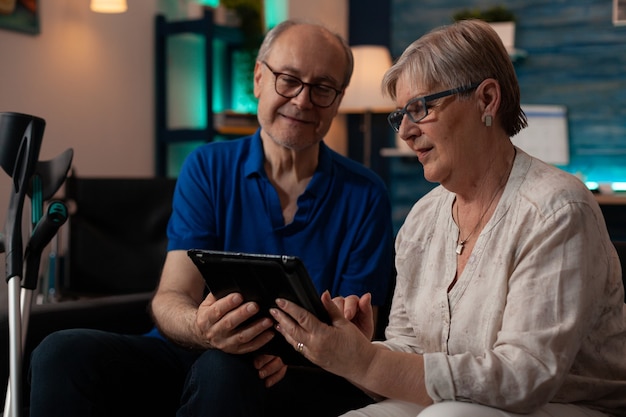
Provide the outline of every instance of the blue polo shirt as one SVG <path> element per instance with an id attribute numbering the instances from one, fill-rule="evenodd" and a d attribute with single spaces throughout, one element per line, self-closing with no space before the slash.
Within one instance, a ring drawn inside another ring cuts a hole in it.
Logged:
<path id="1" fill-rule="evenodd" d="M 385 301 L 393 260 L 393 237 L 390 200 L 384 183 L 375 173 L 358 163 L 336 153 L 321 142 L 318 167 L 305 191 L 298 199 L 298 208 L 293 222 L 285 226 L 278 194 L 264 171 L 264 155 L 259 130 L 254 135 L 236 140 L 210 143 L 195 149 L 187 158 L 179 175 L 173 200 L 173 212 L 168 225 L 168 250 L 208 249 L 257 253 L 296 255 L 302 259 L 318 291 L 330 290 L 332 296 L 371 293 L 374 305 L 382 305 Z"/>

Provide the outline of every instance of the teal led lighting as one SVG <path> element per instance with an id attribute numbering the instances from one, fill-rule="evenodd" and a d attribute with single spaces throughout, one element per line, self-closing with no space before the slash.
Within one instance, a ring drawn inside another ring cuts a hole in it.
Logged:
<path id="1" fill-rule="evenodd" d="M 218 7 L 220 2 L 219 0 L 197 0 L 198 3 L 204 6 L 214 7 Z"/>
<path id="2" fill-rule="evenodd" d="M 179 174 L 180 170 L 185 159 L 194 149 L 204 144 L 204 141 L 194 141 L 192 142 L 177 143 L 169 145 L 168 154 L 168 160 L 167 167 L 168 165 L 168 170 L 166 174 L 168 178 L 177 178 Z"/>
<path id="3" fill-rule="evenodd" d="M 263 3 L 264 11 L 265 29 L 268 30 L 272 28 L 281 22 L 287 19 L 288 15 L 288 0 L 265 0 Z"/>
<path id="4" fill-rule="evenodd" d="M 611 185 L 612 190 L 616 192 L 622 192 L 626 191 L 626 182 L 613 182 Z"/>

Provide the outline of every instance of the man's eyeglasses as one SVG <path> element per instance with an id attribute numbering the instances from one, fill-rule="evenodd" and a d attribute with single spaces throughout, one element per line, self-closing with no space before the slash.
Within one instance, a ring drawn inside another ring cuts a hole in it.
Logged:
<path id="1" fill-rule="evenodd" d="M 394 131 L 399 132 L 400 126 L 405 114 L 407 115 L 412 122 L 416 123 L 425 118 L 428 114 L 428 108 L 427 103 L 434 100 L 474 89 L 480 85 L 480 83 L 476 83 L 468 86 L 463 86 L 441 92 L 426 96 L 412 99 L 408 101 L 404 108 L 394 111 L 389 114 L 387 119 Z"/>
<path id="2" fill-rule="evenodd" d="M 291 75 L 274 71 L 265 61 L 260 61 L 275 75 L 275 89 L 276 93 L 285 98 L 293 98 L 297 96 L 301 93 L 305 86 L 309 86 L 309 98 L 312 103 L 318 107 L 322 108 L 326 108 L 331 106 L 342 91 L 326 85 L 307 83 L 296 77 Z"/>

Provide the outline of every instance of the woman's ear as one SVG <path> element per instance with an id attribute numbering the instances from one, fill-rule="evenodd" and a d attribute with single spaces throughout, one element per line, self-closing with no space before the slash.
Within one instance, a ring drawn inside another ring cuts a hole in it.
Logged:
<path id="1" fill-rule="evenodd" d="M 477 89 L 477 96 L 479 99 L 479 104 L 482 114 L 483 122 L 486 116 L 490 116 L 492 118 L 497 114 L 500 104 L 501 93 L 499 84 L 497 80 L 491 78 L 487 78 L 481 83 Z"/>

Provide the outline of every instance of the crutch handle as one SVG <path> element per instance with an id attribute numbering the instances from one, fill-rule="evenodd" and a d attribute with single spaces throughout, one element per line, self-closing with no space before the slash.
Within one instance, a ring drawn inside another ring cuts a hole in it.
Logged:
<path id="1" fill-rule="evenodd" d="M 40 261 L 43 250 L 52 239 L 59 229 L 66 221 L 68 217 L 68 211 L 66 205 L 60 201 L 52 201 L 48 206 L 47 211 L 37 223 L 30 238 L 25 251 L 26 269 L 22 288 L 35 290 L 38 283 L 38 276 Z"/>

